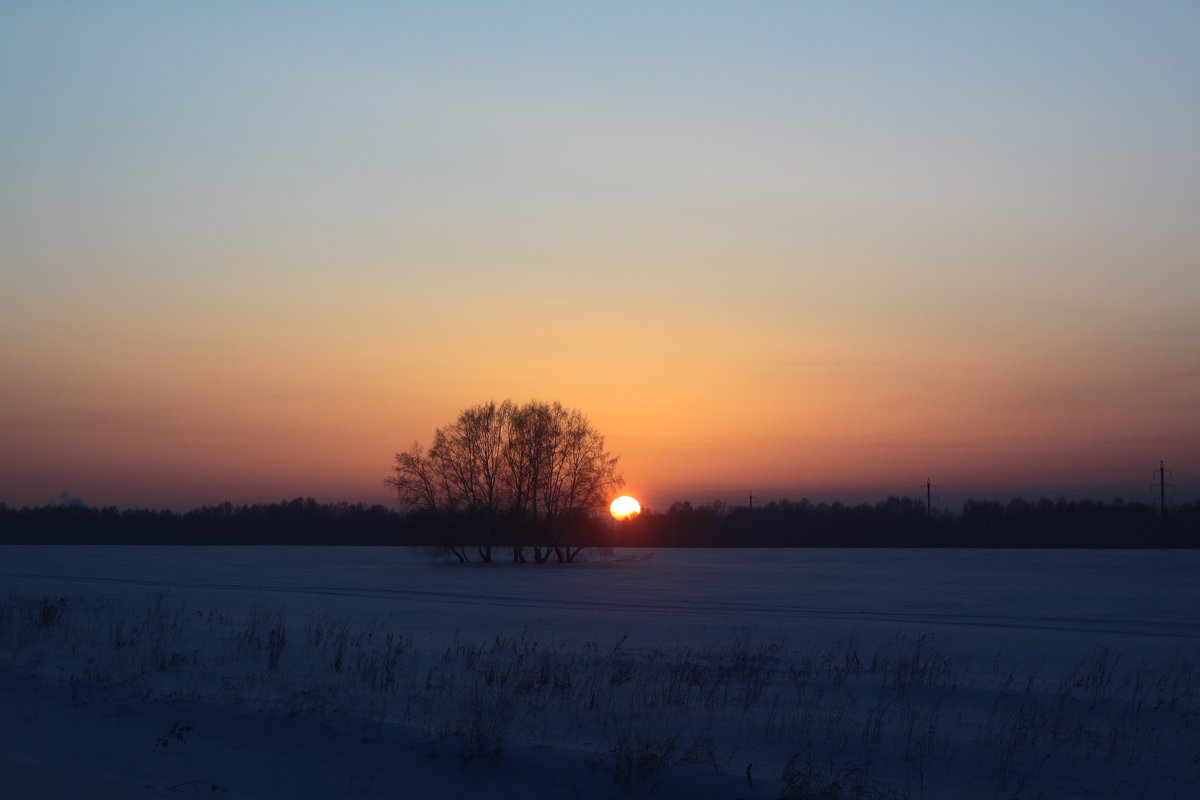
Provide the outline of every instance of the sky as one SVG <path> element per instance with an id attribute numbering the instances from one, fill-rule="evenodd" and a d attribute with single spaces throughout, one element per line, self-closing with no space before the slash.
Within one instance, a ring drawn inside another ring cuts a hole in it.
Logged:
<path id="1" fill-rule="evenodd" d="M 551 399 L 584 411 L 621 461 L 628 492 L 661 509 L 676 499 L 872 499 L 914 493 L 931 477 L 943 502 L 1018 494 L 1151 500 L 1152 472 L 1165 460 L 1178 502 L 1200 497 L 1200 7 L 1196 2 L 730 3 L 685 2 L 329 3 L 0 2 L 0 503 L 39 506 L 66 490 L 93 505 L 172 508 L 312 496 L 324 501 L 389 502 L 383 483 L 393 456 L 480 401 Z"/>

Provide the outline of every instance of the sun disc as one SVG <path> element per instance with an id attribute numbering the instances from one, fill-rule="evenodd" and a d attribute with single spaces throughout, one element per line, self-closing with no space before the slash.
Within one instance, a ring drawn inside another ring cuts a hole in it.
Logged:
<path id="1" fill-rule="evenodd" d="M 641 507 L 639 503 L 635 498 L 626 495 L 614 499 L 610 505 L 610 512 L 613 517 L 618 520 L 627 520 L 640 514 L 641 512 Z"/>

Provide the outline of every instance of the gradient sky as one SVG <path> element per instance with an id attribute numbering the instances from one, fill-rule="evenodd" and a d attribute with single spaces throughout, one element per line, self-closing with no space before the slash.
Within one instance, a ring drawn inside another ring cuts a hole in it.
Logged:
<path id="1" fill-rule="evenodd" d="M 388 501 L 382 482 L 393 455 L 481 400 L 546 398 L 585 410 L 622 460 L 628 491 L 660 508 L 677 498 L 869 498 L 912 493 L 930 475 L 946 499 L 1019 493 L 1150 500 L 1151 471 L 1165 458 L 1182 500 L 1200 495 L 1200 2 L 598 3 L 0 3 L 0 502 L 39 505 L 66 489 L 94 505 L 175 507 L 313 496 L 323 500 Z"/>

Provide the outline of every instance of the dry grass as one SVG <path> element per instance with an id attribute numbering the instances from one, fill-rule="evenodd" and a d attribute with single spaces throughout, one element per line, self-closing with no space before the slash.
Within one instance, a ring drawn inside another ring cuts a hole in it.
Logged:
<path id="1" fill-rule="evenodd" d="M 314 618 L 292 623 L 277 609 L 237 614 L 192 609 L 160 594 L 137 606 L 78 598 L 6 598 L 0 606 L 0 652 L 10 669 L 59 679 L 79 706 L 114 693 L 146 703 L 161 699 L 244 704 L 266 715 L 311 717 L 376 738 L 398 730 L 422 740 L 431 755 L 497 768 L 509 743 L 571 746 L 592 754 L 589 762 L 622 790 L 646 783 L 665 768 L 685 765 L 738 775 L 789 798 L 888 798 L 968 791 L 978 796 L 1033 797 L 1046 786 L 1084 785 L 1100 796 L 1138 796 L 1133 789 L 1153 784 L 1183 797 L 1200 779 L 1200 668 L 1182 656 L 1167 664 L 1130 664 L 1120 654 L 1100 647 L 1063 675 L 1020 673 L 979 665 L 930 638 L 900 636 L 867 652 L 851 639 L 796 651 L 783 642 L 739 637 L 702 646 L 633 650 L 624 639 L 612 644 L 541 641 L 533 630 L 483 641 L 420 642 L 375 620 Z"/>

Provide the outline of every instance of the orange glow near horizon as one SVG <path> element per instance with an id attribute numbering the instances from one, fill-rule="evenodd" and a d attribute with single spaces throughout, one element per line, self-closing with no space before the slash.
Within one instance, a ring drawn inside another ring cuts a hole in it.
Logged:
<path id="1" fill-rule="evenodd" d="M 521 321 L 468 348 L 456 335 L 439 344 L 443 359 L 405 349 L 411 318 L 397 331 L 386 320 L 357 319 L 390 335 L 364 338 L 328 321 L 326 338 L 310 342 L 304 326 L 280 322 L 273 337 L 231 326 L 221 334 L 244 343 L 228 359 L 184 340 L 188 334 L 165 321 L 155 337 L 134 351 L 119 327 L 90 331 L 69 319 L 59 319 L 63 340 L 81 343 L 37 364 L 33 353 L 12 349 L 1 366 L 25 379 L 4 397 L 0 450 L 0 503 L 39 505 L 66 489 L 94 505 L 191 507 L 220 501 L 263 502 L 308 494 L 320 499 L 391 503 L 382 481 L 394 454 L 417 441 L 429 446 L 436 427 L 450 423 L 461 409 L 488 400 L 556 399 L 587 414 L 619 461 L 619 469 L 656 509 L 682 498 L 700 502 L 742 487 L 794 498 L 867 489 L 905 494 L 931 474 L 942 487 L 1044 487 L 1044 492 L 1093 487 L 1103 497 L 1114 487 L 1130 500 L 1162 457 L 1177 475 L 1200 473 L 1196 448 L 1180 449 L 1200 432 L 1187 402 L 1164 403 L 1143 388 L 1172 378 L 1179 398 L 1198 393 L 1194 375 L 1170 376 L 1171 366 L 1100 354 L 1062 354 L 1062 364 L 1018 339 L 940 345 L 929 337 L 845 335 L 836 347 L 769 342 L 749 318 L 738 326 L 740 338 L 763 359 L 740 362 L 726 341 L 680 322 L 678 340 L 653 342 L 628 362 L 636 381 L 614 381 L 594 367 L 613 340 L 653 339 L 654 317 L 649 311 L 610 332 L 600 318 L 574 331 L 577 339 L 537 343 Z M 821 326 L 821 340 L 834 340 L 832 322 Z"/>

